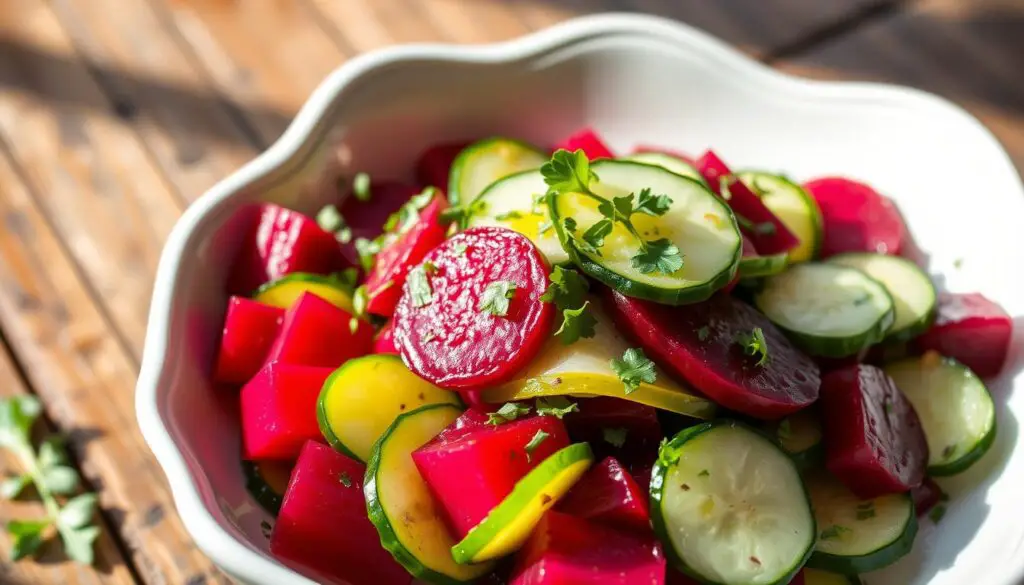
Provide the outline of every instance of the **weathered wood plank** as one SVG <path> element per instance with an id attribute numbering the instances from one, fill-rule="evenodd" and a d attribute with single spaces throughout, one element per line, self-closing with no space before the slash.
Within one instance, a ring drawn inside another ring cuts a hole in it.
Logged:
<path id="1" fill-rule="evenodd" d="M 209 561 L 195 547 L 174 511 L 172 500 L 160 470 L 140 435 L 134 418 L 133 389 L 137 367 L 118 342 L 111 324 L 104 318 L 73 261 L 42 214 L 24 181 L 28 170 L 18 166 L 5 145 L 0 145 L 0 244 L 0 326 L 56 426 L 68 434 L 84 474 L 99 493 L 101 505 L 128 549 L 141 576 L 149 584 L 213 583 L 219 577 Z"/>
<path id="2" fill-rule="evenodd" d="M 940 94 L 961 104 L 984 122 L 1008 149 L 1019 170 L 1024 171 L 1024 78 L 1021 74 L 1024 59 L 1024 4 L 1014 0 L 976 0 L 968 3 L 955 0 L 925 0 L 894 16 L 880 21 L 778 64 L 783 69 L 805 75 L 826 78 L 862 78 L 906 84 Z"/>
<path id="3" fill-rule="evenodd" d="M 31 560 L 16 562 L 9 561 L 5 553 L 0 561 L 0 582 L 10 585 L 24 585 L 48 583 L 56 583 L 82 585 L 128 585 L 136 583 L 120 551 L 111 536 L 109 524 L 102 518 L 97 524 L 103 531 L 95 545 L 95 563 L 93 567 L 85 567 L 66 560 L 57 544 L 49 543 L 40 551 L 38 562 Z M 0 499 L 0 520 L 4 523 L 12 519 L 39 519 L 45 517 L 43 505 L 29 488 L 19 499 L 13 501 Z M 28 390 L 16 370 L 6 347 L 0 344 L 0 397 L 4 398 L 27 394 Z M 6 450 L 0 450 L 0 469 L 5 477 L 23 473 L 23 468 L 17 458 Z M 0 547 L 4 551 L 10 551 L 12 542 L 6 531 L 0 531 Z M 43 420 L 36 428 L 47 433 L 53 431 L 53 427 Z"/>

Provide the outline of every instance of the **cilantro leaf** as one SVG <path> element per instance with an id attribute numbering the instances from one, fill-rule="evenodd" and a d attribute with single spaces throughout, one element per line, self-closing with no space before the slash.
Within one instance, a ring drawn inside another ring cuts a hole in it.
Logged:
<path id="1" fill-rule="evenodd" d="M 560 192 L 577 192 L 586 193 L 590 192 L 589 184 L 593 180 L 597 180 L 597 177 L 590 168 L 590 161 L 582 149 L 577 149 L 574 153 L 564 149 L 560 149 L 552 155 L 551 159 L 542 165 L 540 170 L 545 182 L 549 187 L 549 191 Z"/>
<path id="2" fill-rule="evenodd" d="M 564 345 L 569 345 L 581 338 L 594 338 L 597 321 L 592 312 L 587 310 L 590 302 L 586 301 L 582 306 L 577 309 L 562 309 L 563 320 L 561 325 L 555 334 Z"/>
<path id="3" fill-rule="evenodd" d="M 682 268 L 684 264 L 683 258 L 678 248 L 669 239 L 664 238 L 646 243 L 646 250 L 642 250 L 631 258 L 633 268 L 644 274 L 659 272 L 665 274 L 671 274 Z"/>
<path id="4" fill-rule="evenodd" d="M 749 334 L 740 332 L 736 337 L 736 342 L 742 346 L 744 353 L 750 356 L 759 358 L 755 365 L 764 366 L 769 362 L 769 348 L 763 330 L 759 327 L 755 327 Z"/>
<path id="5" fill-rule="evenodd" d="M 327 205 L 320 209 L 316 216 L 316 223 L 322 229 L 327 232 L 333 233 L 343 228 L 345 224 L 344 218 L 336 206 L 332 205 Z"/>
<path id="6" fill-rule="evenodd" d="M 545 302 L 552 302 L 560 309 L 578 307 L 584 303 L 589 287 L 588 281 L 576 270 L 556 266 L 549 275 L 550 283 L 540 299 Z"/>
<path id="7" fill-rule="evenodd" d="M 573 402 L 562 396 L 540 397 L 535 401 L 535 406 L 537 414 L 543 416 L 553 416 L 561 420 L 566 415 L 575 412 L 580 412 L 577 403 Z"/>
<path id="8" fill-rule="evenodd" d="M 504 317 L 507 315 L 509 307 L 509 300 L 514 297 L 517 287 L 515 282 L 502 280 L 490 283 L 484 290 L 481 295 L 478 303 L 477 310 L 483 313 L 488 313 L 494 316 Z"/>
<path id="9" fill-rule="evenodd" d="M 353 193 L 357 200 L 364 202 L 369 201 L 371 197 L 371 182 L 369 174 L 362 172 L 358 172 L 353 179 Z"/>
<path id="10" fill-rule="evenodd" d="M 530 410 L 530 406 L 522 403 L 512 402 L 508 402 L 503 405 L 496 411 L 488 414 L 488 420 L 486 424 L 495 426 L 516 420 L 520 417 L 529 414 Z"/>
<path id="11" fill-rule="evenodd" d="M 339 481 L 343 486 L 347 488 L 352 486 L 353 482 L 350 476 L 346 471 L 342 471 L 339 476 Z"/>
<path id="12" fill-rule="evenodd" d="M 625 443 L 628 433 L 628 429 L 620 427 L 606 427 L 602 429 L 603 440 L 617 448 L 621 448 Z"/>
<path id="13" fill-rule="evenodd" d="M 534 450 L 542 444 L 546 439 L 550 437 L 550 434 L 542 430 L 538 430 L 524 447 L 527 454 L 527 461 L 530 461 L 530 458 Z"/>
<path id="14" fill-rule="evenodd" d="M 576 237 L 577 223 L 572 217 L 568 217 L 563 220 L 564 227 L 569 238 L 576 247 L 581 251 L 590 254 L 601 256 L 599 250 L 590 243 L 577 236 Z"/>
<path id="15" fill-rule="evenodd" d="M 382 246 L 380 239 L 371 240 L 364 238 L 356 238 L 354 244 L 360 260 L 360 264 L 364 272 L 368 273 L 373 269 L 376 259 L 376 255 L 380 253 Z"/>
<path id="16" fill-rule="evenodd" d="M 505 221 L 517 219 L 521 219 L 524 215 L 519 211 L 513 210 L 508 212 L 500 214 L 494 217 L 495 220 L 501 221 Z"/>
<path id="17" fill-rule="evenodd" d="M 661 194 L 657 195 L 652 195 L 652 190 L 649 188 L 643 188 L 640 193 L 634 211 L 636 213 L 641 213 L 652 216 L 660 216 L 665 214 L 668 210 L 673 201 L 669 196 Z"/>
<path id="18" fill-rule="evenodd" d="M 602 219 L 590 226 L 582 235 L 582 239 L 595 249 L 601 248 L 604 244 L 604 240 L 612 231 L 614 226 L 612 221 L 608 219 Z"/>
<path id="19" fill-rule="evenodd" d="M 414 307 L 422 307 L 431 303 L 433 294 L 428 275 L 436 272 L 436 266 L 426 261 L 410 270 L 407 277 L 407 285 L 411 300 Z"/>
<path id="20" fill-rule="evenodd" d="M 634 194 L 630 193 L 629 195 L 623 196 L 618 196 L 613 198 L 612 203 L 615 211 L 621 218 L 628 219 L 634 212 L 633 204 Z"/>
<path id="21" fill-rule="evenodd" d="M 629 348 L 624 353 L 622 358 L 613 358 L 610 362 L 610 367 L 624 384 L 626 394 L 630 394 L 637 389 L 642 382 L 653 384 L 656 379 L 655 364 L 647 358 L 642 349 L 638 348 Z"/>
<path id="22" fill-rule="evenodd" d="M 775 224 L 769 221 L 756 223 L 745 217 L 738 214 L 734 214 L 740 227 L 752 233 L 759 235 L 774 235 L 776 232 L 776 228 Z"/>

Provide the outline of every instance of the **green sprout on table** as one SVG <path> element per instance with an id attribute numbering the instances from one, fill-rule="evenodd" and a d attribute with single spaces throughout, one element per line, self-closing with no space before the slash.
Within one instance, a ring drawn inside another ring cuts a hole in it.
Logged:
<path id="1" fill-rule="evenodd" d="M 30 484 L 34 486 L 46 510 L 46 518 L 26 520 L 9 520 L 6 529 L 13 541 L 10 559 L 17 560 L 34 554 L 46 539 L 58 534 L 68 557 L 82 564 L 92 565 L 94 557 L 93 545 L 100 533 L 100 528 L 92 524 L 98 497 L 91 492 L 73 496 L 81 483 L 77 471 L 69 465 L 63 438 L 59 435 L 51 435 L 43 439 L 38 450 L 32 445 L 31 430 L 42 409 L 37 398 L 23 395 L 0 400 L 0 445 L 18 457 L 24 471 L 19 475 L 7 478 L 0 482 L 0 496 L 6 499 L 17 498 Z"/>

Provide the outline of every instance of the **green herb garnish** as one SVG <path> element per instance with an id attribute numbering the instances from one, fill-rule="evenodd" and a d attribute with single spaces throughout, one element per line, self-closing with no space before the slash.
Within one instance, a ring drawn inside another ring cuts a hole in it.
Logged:
<path id="1" fill-rule="evenodd" d="M 513 298 L 517 288 L 517 284 L 511 281 L 496 281 L 489 284 L 482 293 L 478 303 L 477 310 L 483 313 L 488 313 L 494 316 L 503 317 L 507 315 L 509 307 L 509 300 Z"/>
<path id="2" fill-rule="evenodd" d="M 370 273 L 374 266 L 376 257 L 380 252 L 382 248 L 382 241 L 380 238 L 372 240 L 364 238 L 356 238 L 354 244 L 359 257 L 361 267 L 366 273 Z"/>
<path id="3" fill-rule="evenodd" d="M 629 348 L 624 353 L 622 359 L 614 358 L 609 362 L 612 369 L 623 383 L 625 388 L 625 393 L 629 394 L 636 390 L 642 382 L 653 384 L 656 379 L 655 364 L 646 357 L 642 349 L 638 348 Z"/>
<path id="4" fill-rule="evenodd" d="M 566 415 L 575 412 L 580 412 L 577 403 L 573 402 L 562 396 L 540 397 L 535 401 L 535 406 L 537 414 L 543 416 L 553 416 L 561 420 Z"/>
<path id="5" fill-rule="evenodd" d="M 529 414 L 531 408 L 527 405 L 522 403 L 508 402 L 503 405 L 496 411 L 488 414 L 488 420 L 486 424 L 495 426 L 516 420 L 520 417 Z"/>
<path id="6" fill-rule="evenodd" d="M 325 231 L 333 233 L 342 228 L 345 224 L 344 218 L 336 206 L 332 205 L 327 205 L 320 209 L 316 216 L 316 222 L 319 227 Z"/>
<path id="7" fill-rule="evenodd" d="M 499 221 L 506 221 L 520 219 L 524 216 L 521 212 L 514 210 L 508 212 L 497 215 L 495 219 Z"/>
<path id="8" fill-rule="evenodd" d="M 602 434 L 604 441 L 617 448 L 621 448 L 625 443 L 628 433 L 628 429 L 621 427 L 604 427 L 602 430 Z"/>
<path id="9" fill-rule="evenodd" d="M 414 307 L 422 307 L 432 302 L 432 290 L 429 279 L 429 275 L 436 273 L 436 268 L 431 262 L 425 262 L 408 271 L 407 284 L 412 303 Z"/>
<path id="10" fill-rule="evenodd" d="M 745 333 L 738 333 L 736 337 L 736 342 L 741 345 L 745 354 L 754 357 L 758 357 L 757 366 L 765 366 L 769 360 L 769 348 L 763 330 L 759 327 L 755 327 L 749 334 Z"/>
<path id="11" fill-rule="evenodd" d="M 371 182 L 369 174 L 362 172 L 358 172 L 353 179 L 353 193 L 357 200 L 364 202 L 369 201 L 371 197 Z"/>
<path id="12" fill-rule="evenodd" d="M 347 488 L 352 486 L 352 480 L 350 476 L 347 472 L 343 471 L 339 474 L 339 480 L 342 485 Z"/>
<path id="13" fill-rule="evenodd" d="M 538 430 L 524 447 L 527 455 L 527 460 L 529 462 L 533 451 L 551 435 L 543 430 Z"/>
<path id="14" fill-rule="evenodd" d="M 597 321 L 592 312 L 588 310 L 590 302 L 586 301 L 582 306 L 577 309 L 562 309 L 563 320 L 561 326 L 556 330 L 555 334 L 559 339 L 563 345 L 569 345 L 582 338 L 592 338 L 596 332 Z"/>
<path id="15" fill-rule="evenodd" d="M 541 297 L 542 301 L 554 303 L 562 315 L 562 323 L 555 333 L 564 345 L 568 345 L 580 339 L 594 337 L 597 321 L 589 309 L 589 302 L 586 297 L 589 286 L 585 278 L 575 271 L 556 266 L 550 275 L 551 283 Z"/>

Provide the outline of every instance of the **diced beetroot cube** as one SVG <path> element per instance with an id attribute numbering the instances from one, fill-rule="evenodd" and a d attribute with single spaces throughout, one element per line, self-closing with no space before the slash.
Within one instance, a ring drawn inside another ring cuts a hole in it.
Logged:
<path id="1" fill-rule="evenodd" d="M 411 582 L 411 577 L 381 545 L 378 533 L 368 518 L 363 492 L 364 466 L 325 445 L 310 441 L 303 446 L 294 470 L 271 536 L 270 549 L 274 557 L 300 571 L 314 575 L 318 581 L 354 585 L 404 585 Z"/>
<path id="2" fill-rule="evenodd" d="M 678 151 L 661 147 L 641 144 L 634 147 L 633 153 L 637 154 L 644 153 L 657 153 L 666 154 L 682 160 L 691 165 L 695 165 L 695 159 L 691 156 Z"/>
<path id="3" fill-rule="evenodd" d="M 285 314 L 279 335 L 268 353 L 267 361 L 334 368 L 348 360 L 369 353 L 373 343 L 373 327 L 360 319 L 355 334 L 350 330 L 351 314 L 327 301 L 311 293 L 303 293 Z"/>
<path id="4" fill-rule="evenodd" d="M 341 270 L 349 265 L 342 253 L 335 236 L 321 229 L 314 220 L 298 212 L 272 204 L 263 204 L 249 231 L 242 240 L 239 254 L 234 263 L 228 285 L 230 293 L 249 294 L 259 286 L 293 272 L 305 272 L 325 274 Z"/>
<path id="5" fill-rule="evenodd" d="M 380 330 L 376 335 L 373 342 L 372 353 L 379 354 L 393 354 L 398 355 L 398 350 L 394 343 L 393 332 L 393 322 L 388 321 Z"/>
<path id="6" fill-rule="evenodd" d="M 925 475 L 929 452 L 921 423 L 915 410 L 889 376 L 875 366 L 861 364 L 831 372 L 823 377 L 820 401 L 824 444 L 826 449 L 826 467 L 861 499 L 868 499 L 887 494 L 906 492 L 922 483 Z"/>
<path id="7" fill-rule="evenodd" d="M 598 135 L 594 129 L 590 128 L 585 128 L 565 139 L 555 146 L 554 150 L 563 149 L 573 152 L 578 149 L 582 149 L 589 159 L 593 160 L 601 158 L 614 158 L 614 154 Z"/>
<path id="8" fill-rule="evenodd" d="M 423 261 L 426 255 L 445 240 L 447 229 L 440 220 L 440 214 L 449 206 L 440 191 L 419 213 L 418 219 L 414 224 L 395 234 L 393 240 L 377 255 L 374 267 L 367 277 L 365 285 L 368 292 L 367 311 L 373 314 L 388 317 L 392 315 L 401 296 L 408 272 Z"/>
<path id="9" fill-rule="evenodd" d="M 433 444 L 442 444 L 458 440 L 468 433 L 478 431 L 487 428 L 487 424 L 490 418 L 486 411 L 476 408 L 469 408 L 451 424 L 424 446 L 425 448 Z"/>
<path id="10" fill-rule="evenodd" d="M 242 431 L 243 455 L 246 460 L 270 459 L 275 460 L 290 460 L 297 456 L 303 444 L 308 440 L 322 441 L 316 414 L 316 405 L 323 383 L 332 372 L 332 368 L 314 367 L 271 362 L 258 372 L 242 389 L 240 394 Z"/>
<path id="11" fill-rule="evenodd" d="M 517 556 L 510 585 L 665 585 L 666 562 L 660 545 L 653 536 L 628 533 L 555 511 L 548 511 Z"/>
<path id="12" fill-rule="evenodd" d="M 455 142 L 435 145 L 427 149 L 420 157 L 416 165 L 416 177 L 422 187 L 434 186 L 447 193 L 451 166 L 454 160 L 463 149 L 471 143 L 468 142 Z"/>
<path id="13" fill-rule="evenodd" d="M 396 182 L 371 183 L 369 201 L 361 201 L 354 196 L 348 196 L 341 206 L 340 211 L 352 233 L 351 241 L 341 244 L 342 253 L 352 265 L 358 266 L 360 262 L 359 255 L 355 247 L 355 241 L 359 238 L 373 240 L 384 232 L 384 226 L 388 218 L 397 211 L 414 195 L 421 191 L 416 186 Z"/>
<path id="14" fill-rule="evenodd" d="M 737 180 L 731 170 L 714 152 L 708 150 L 694 164 L 715 193 L 722 197 L 737 215 L 755 225 L 772 224 L 771 230 L 753 229 L 741 226 L 742 234 L 750 240 L 759 255 L 773 255 L 788 251 L 798 246 L 800 241 L 762 201 L 756 194 L 741 181 Z M 723 183 L 728 184 L 728 195 L 722 192 Z"/>
<path id="15" fill-rule="evenodd" d="M 840 177 L 826 177 L 807 182 L 803 186 L 813 196 L 819 207 L 822 215 L 824 237 L 820 253 L 822 258 L 845 252 L 868 252 L 899 255 L 907 238 L 907 231 L 901 215 L 894 204 L 867 184 Z"/>
<path id="16" fill-rule="evenodd" d="M 998 375 L 1006 360 L 1012 336 L 1013 322 L 1009 315 L 997 304 L 978 293 L 964 294 L 941 293 L 938 298 L 938 312 L 935 324 L 915 340 L 914 344 L 919 351 L 933 350 L 945 356 L 954 358 L 974 371 L 979 377 L 990 378 Z"/>
<path id="17" fill-rule="evenodd" d="M 558 509 L 562 512 L 619 528 L 646 533 L 650 531 L 649 513 L 645 494 L 630 475 L 614 457 L 608 457 L 587 472 L 558 505 Z"/>
<path id="18" fill-rule="evenodd" d="M 926 514 L 936 505 L 946 497 L 940 486 L 930 477 L 926 477 L 920 485 L 911 490 L 911 494 L 914 500 L 916 513 L 919 517 Z"/>
<path id="19" fill-rule="evenodd" d="M 419 471 L 444 510 L 450 527 L 457 539 L 461 539 L 510 493 L 518 480 L 548 456 L 570 443 L 562 422 L 553 416 L 534 416 L 499 425 L 485 425 L 463 432 L 451 430 L 444 441 L 433 441 L 413 452 L 412 457 Z M 525 448 L 540 430 L 549 435 L 529 455 Z"/>
<path id="20" fill-rule="evenodd" d="M 218 382 L 230 384 L 244 384 L 259 370 L 278 334 L 284 315 L 284 310 L 243 297 L 234 296 L 229 299 L 214 378 Z"/>
<path id="21" fill-rule="evenodd" d="M 572 440 L 590 442 L 597 456 L 613 455 L 630 467 L 639 461 L 653 459 L 663 436 L 656 410 L 652 407 L 634 402 L 610 397 L 595 397 L 576 400 L 579 411 L 565 416 L 564 422 Z M 621 446 L 612 445 L 605 437 L 605 433 L 620 433 L 624 431 L 624 441 Z"/>

